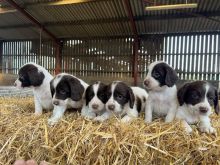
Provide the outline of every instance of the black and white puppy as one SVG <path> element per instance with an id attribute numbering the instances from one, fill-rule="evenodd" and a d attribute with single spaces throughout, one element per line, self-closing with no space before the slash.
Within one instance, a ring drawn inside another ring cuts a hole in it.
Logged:
<path id="1" fill-rule="evenodd" d="M 107 101 L 107 94 L 106 96 L 107 85 L 99 81 L 98 81 L 93 84 L 89 85 L 85 93 L 85 99 L 83 107 L 81 113 L 84 117 L 98 121 L 103 121 L 107 119 L 109 115 L 105 108 L 105 105 Z"/>
<path id="2" fill-rule="evenodd" d="M 149 96 L 147 100 L 145 111 L 145 122 L 147 123 L 152 122 L 153 114 L 160 117 L 164 117 L 165 115 L 165 122 L 170 122 L 174 120 L 178 106 L 177 95 L 177 90 L 176 85 L 175 85 L 178 79 L 178 77 L 174 69 L 166 63 L 161 61 L 157 61 L 150 64 L 148 68 L 148 72 L 146 77 L 144 81 L 144 85 L 149 93 Z"/>
<path id="3" fill-rule="evenodd" d="M 129 122 L 138 117 L 139 112 L 145 108 L 146 101 L 148 97 L 148 96 L 147 92 L 143 89 L 138 87 L 130 87 L 124 83 L 120 81 L 115 81 L 108 85 L 106 94 L 107 94 L 106 110 L 110 113 L 107 114 L 111 114 L 108 118 L 113 114 L 119 117 L 122 117 L 122 122 Z"/>
<path id="4" fill-rule="evenodd" d="M 190 124 L 194 124 L 198 123 L 199 124 L 199 128 L 201 132 L 212 133 L 216 133 L 215 129 L 211 126 L 209 115 L 213 112 L 211 110 L 213 105 L 214 107 L 216 115 L 220 112 L 218 100 L 218 94 L 217 89 L 207 82 L 203 81 L 196 81 L 194 82 L 188 83 L 186 84 L 178 90 L 178 95 L 177 93 L 179 104 L 179 106 L 178 111 L 176 117 L 183 120 L 183 123 L 185 128 L 188 133 L 192 133 L 192 128 L 188 125 Z"/>
<path id="5" fill-rule="evenodd" d="M 54 106 L 53 113 L 52 117 L 48 120 L 48 125 L 53 125 L 59 121 L 62 117 L 66 109 L 71 108 L 75 108 L 77 109 L 82 108 L 85 91 L 88 86 L 89 85 L 82 80 L 72 75 L 66 73 L 62 73 L 57 75 L 56 75 L 54 79 L 51 81 L 50 86 L 51 91 L 52 95 L 52 101 Z"/>
<path id="6" fill-rule="evenodd" d="M 19 75 L 18 79 L 15 81 L 14 85 L 18 88 L 24 88 L 29 87 L 33 89 L 34 98 L 35 104 L 35 114 L 38 115 L 42 114 L 42 110 L 44 109 L 48 110 L 53 109 L 52 98 L 50 90 L 50 82 L 53 78 L 53 77 L 46 69 L 41 66 L 34 63 L 27 63 L 20 68 L 19 71 L 18 75 Z"/>

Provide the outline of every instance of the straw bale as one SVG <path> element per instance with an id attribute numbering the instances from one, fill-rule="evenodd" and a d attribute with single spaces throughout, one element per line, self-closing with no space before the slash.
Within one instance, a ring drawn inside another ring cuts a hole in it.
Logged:
<path id="1" fill-rule="evenodd" d="M 176 121 L 167 125 L 162 120 L 155 120 L 152 124 L 146 125 L 143 119 L 143 114 L 141 117 L 130 124 L 125 124 L 121 123 L 115 118 L 103 123 L 93 122 L 82 118 L 78 112 L 67 112 L 62 121 L 52 127 L 47 126 L 47 120 L 52 112 L 45 112 L 40 116 L 34 116 L 34 105 L 33 98 L 0 98 L 0 164 L 4 165 L 11 164 L 17 159 L 34 159 L 39 162 L 45 160 L 53 164 L 57 164 L 64 165 L 68 164 L 72 165 L 107 164 L 115 165 L 134 164 L 180 164 L 184 163 L 195 164 L 199 163 L 206 164 L 220 164 L 220 137 L 218 136 L 203 134 L 197 131 L 195 127 L 192 135 L 186 135 L 180 125 L 180 122 Z M 219 117 L 212 115 L 212 122 L 217 129 L 220 134 Z"/>

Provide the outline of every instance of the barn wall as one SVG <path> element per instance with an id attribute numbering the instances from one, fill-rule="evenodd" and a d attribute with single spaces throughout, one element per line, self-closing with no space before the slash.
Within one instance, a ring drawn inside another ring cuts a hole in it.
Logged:
<path id="1" fill-rule="evenodd" d="M 176 69 L 180 78 L 184 80 L 204 80 L 219 81 L 220 65 L 220 34 L 196 34 L 194 35 L 180 35 L 176 36 L 172 35 L 168 36 L 160 35 L 153 35 L 140 38 L 138 63 L 139 79 L 138 81 L 140 86 L 147 72 L 147 66 L 153 61 L 158 60 L 162 60 L 167 62 Z M 62 72 L 70 73 L 83 79 L 89 83 L 99 80 L 106 82 L 109 82 L 115 80 L 122 80 L 130 84 L 133 82 L 132 71 L 133 38 L 120 38 L 102 39 L 84 39 L 72 40 L 74 39 L 63 40 L 62 57 Z M 2 72 L 5 74 L 17 74 L 20 67 L 25 63 L 29 61 L 32 61 L 44 66 L 53 74 L 55 73 L 55 47 L 51 41 L 43 41 L 40 44 L 39 40 L 30 40 L 28 41 L 11 41 L 3 42 L 2 67 Z"/>
<path id="2" fill-rule="evenodd" d="M 68 40 L 64 41 L 64 44 L 62 54 L 62 71 L 70 73 L 79 77 L 84 77 L 84 79 L 89 79 L 89 81 L 103 80 L 104 81 L 121 80 L 132 81 L 131 72 L 132 74 L 132 56 L 131 56 L 133 39 L 129 38 L 120 38 L 116 39 L 106 39 L 84 40 Z"/>

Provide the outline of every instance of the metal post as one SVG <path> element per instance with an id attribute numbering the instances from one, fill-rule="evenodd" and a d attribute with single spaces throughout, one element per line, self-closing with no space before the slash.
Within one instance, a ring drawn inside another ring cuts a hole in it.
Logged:
<path id="1" fill-rule="evenodd" d="M 3 41 L 0 41 L 0 73 L 2 73 L 3 68 L 1 67 L 3 67 L 2 63 L 3 55 Z"/>
<path id="2" fill-rule="evenodd" d="M 55 74 L 57 74 L 61 73 L 62 61 L 62 54 L 61 56 L 62 48 L 62 44 L 60 43 L 55 43 Z"/>
<path id="3" fill-rule="evenodd" d="M 139 40 L 136 36 L 134 39 L 133 48 L 133 61 L 132 59 L 133 65 L 133 73 L 134 81 L 134 85 L 137 86 L 138 82 L 138 54 L 139 44 Z"/>
<path id="4" fill-rule="evenodd" d="M 133 63 L 133 71 L 132 71 L 134 79 L 134 83 L 135 87 L 137 85 L 138 73 L 138 49 L 139 43 L 138 38 L 138 34 L 135 22 L 134 17 L 132 10 L 131 5 L 129 0 L 124 0 L 124 4 L 125 4 L 128 16 L 130 21 L 131 27 L 132 30 L 134 35 L 133 56 L 132 65 Z"/>

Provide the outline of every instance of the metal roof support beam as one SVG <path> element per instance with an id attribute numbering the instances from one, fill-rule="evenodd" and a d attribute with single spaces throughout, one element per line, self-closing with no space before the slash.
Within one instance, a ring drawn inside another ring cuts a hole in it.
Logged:
<path id="1" fill-rule="evenodd" d="M 200 17 L 202 18 L 203 17 L 198 15 L 208 16 L 211 20 L 213 18 L 211 17 L 216 17 L 220 16 L 220 11 L 217 11 L 213 12 L 199 12 L 191 13 L 191 15 L 185 13 L 173 14 L 169 14 L 150 16 L 136 16 L 134 17 L 134 21 L 150 21 L 154 20 L 158 21 L 163 20 L 182 19 L 186 19 Z M 58 26 L 62 26 L 67 25 L 65 26 L 84 25 L 90 25 L 97 24 L 110 23 L 125 22 L 129 21 L 129 18 L 125 17 L 122 17 L 118 18 L 100 19 L 92 19 L 76 21 L 71 21 L 53 22 L 47 22 L 43 23 L 44 28 L 45 27 Z M 22 25 L 19 25 L 1 26 L 0 29 L 19 28 L 33 27 L 33 25 L 31 24 L 26 24 Z"/>
<path id="2" fill-rule="evenodd" d="M 43 26 L 40 22 L 30 15 L 27 11 L 22 8 L 16 3 L 12 0 L 3 0 L 5 1 L 10 4 L 10 5 L 16 9 L 32 22 L 34 24 L 40 28 L 41 28 L 43 32 L 45 32 L 51 39 L 52 37 L 52 39 L 55 44 L 56 50 L 56 73 L 60 72 L 61 68 L 61 64 L 60 59 L 58 59 L 57 60 L 58 56 L 62 56 L 58 53 L 62 52 L 60 50 L 60 44 L 57 38 Z"/>
<path id="3" fill-rule="evenodd" d="M 30 15 L 27 11 L 22 8 L 16 3 L 12 0 L 3 0 L 5 1 L 10 4 L 10 5 L 16 9 L 21 13 L 27 18 L 34 24 L 40 28 L 41 28 L 43 32 L 44 32 L 51 38 L 52 38 L 54 42 L 58 43 L 57 38 L 43 26 L 40 22 Z"/>
<path id="4" fill-rule="evenodd" d="M 62 50 L 62 45 L 60 44 L 56 44 L 55 47 L 55 60 L 56 58 L 55 65 L 55 74 L 59 74 L 61 72 L 62 64 L 62 58 L 61 54 Z"/>
<path id="5" fill-rule="evenodd" d="M 0 40 L 0 73 L 2 73 L 2 68 L 3 70 L 2 66 L 2 62 L 3 50 L 3 41 Z"/>
<path id="6" fill-rule="evenodd" d="M 130 2 L 128 1 L 130 0 L 124 0 L 125 6 L 126 6 L 126 10 L 128 14 L 131 25 L 132 30 L 134 35 L 133 50 L 133 57 L 132 64 L 133 72 L 132 70 L 133 74 L 134 80 L 134 85 L 137 85 L 138 77 L 138 49 L 139 43 L 138 34 L 134 18 Z"/>

